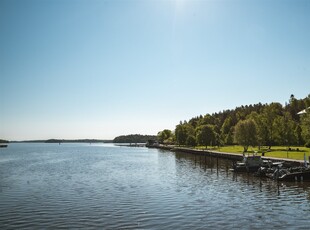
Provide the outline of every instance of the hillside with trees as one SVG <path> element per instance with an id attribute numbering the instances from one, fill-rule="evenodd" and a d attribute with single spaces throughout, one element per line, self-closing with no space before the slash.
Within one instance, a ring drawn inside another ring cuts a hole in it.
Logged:
<path id="1" fill-rule="evenodd" d="M 130 135 L 125 135 L 119 136 L 115 138 L 114 137 L 113 143 L 145 143 L 149 140 L 157 140 L 157 136 L 153 135 L 144 135 L 136 134 L 132 134 Z"/>
<path id="2" fill-rule="evenodd" d="M 9 141 L 8 140 L 0 139 L 0 143 L 9 143 Z"/>
<path id="3" fill-rule="evenodd" d="M 296 99 L 294 95 L 291 95 L 288 102 L 284 106 L 276 101 L 269 104 L 264 104 L 260 103 L 252 105 L 241 106 L 231 110 L 225 110 L 217 113 L 202 115 L 194 117 L 187 121 L 181 121 L 176 127 L 174 131 L 165 129 L 157 134 L 160 143 L 168 144 L 172 143 L 187 146 L 220 146 L 236 144 L 243 145 L 245 152 L 249 146 L 267 146 L 270 148 L 277 145 L 284 146 L 300 146 L 304 145 L 310 148 L 310 93 L 305 99 Z M 298 114 L 302 110 L 308 111 L 302 114 Z"/>

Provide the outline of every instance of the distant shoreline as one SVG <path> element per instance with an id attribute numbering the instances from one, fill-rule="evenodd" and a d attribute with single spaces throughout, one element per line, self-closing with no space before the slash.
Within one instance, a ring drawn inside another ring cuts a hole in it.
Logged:
<path id="1" fill-rule="evenodd" d="M 11 141 L 8 143 L 113 143 L 113 140 L 109 140 L 91 139 L 68 139 L 70 140 L 62 139 L 50 139 L 46 140 L 33 140 L 15 141 Z"/>

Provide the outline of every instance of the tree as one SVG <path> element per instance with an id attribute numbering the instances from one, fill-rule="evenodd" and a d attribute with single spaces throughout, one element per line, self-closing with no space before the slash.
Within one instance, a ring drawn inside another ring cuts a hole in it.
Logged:
<path id="1" fill-rule="evenodd" d="M 298 113 L 299 112 L 310 107 L 310 93 L 305 99 L 296 99 L 293 93 L 290 97 L 289 101 L 284 107 L 279 103 L 275 102 L 268 104 L 264 104 L 260 103 L 251 105 L 243 105 L 231 110 L 226 110 L 216 113 L 196 116 L 188 121 L 180 122 L 180 124 L 176 126 L 175 135 L 176 142 L 180 145 L 185 145 L 189 143 L 187 140 L 190 135 L 196 136 L 196 143 L 199 144 L 198 137 L 201 138 L 201 131 L 200 127 L 207 125 L 211 125 L 216 137 L 212 140 L 212 144 L 234 144 L 234 128 L 239 121 L 244 120 L 253 119 L 256 124 L 257 143 L 259 147 L 265 145 L 271 147 L 276 144 L 283 143 L 287 144 L 288 143 L 303 145 L 307 140 L 310 147 L 310 131 L 307 131 L 309 126 L 304 114 L 300 116 Z M 287 127 L 291 132 L 283 134 Z M 290 113 L 290 117 L 286 115 Z M 288 121 L 287 125 L 284 121 Z M 293 129 L 293 136 L 291 130 L 291 129 Z M 193 140 L 192 136 L 189 140 Z M 170 139 L 172 140 L 174 136 Z"/>
<path id="2" fill-rule="evenodd" d="M 262 126 L 263 124 L 264 133 L 265 137 L 264 138 L 267 146 L 268 145 L 270 149 L 271 147 L 271 146 L 275 144 L 274 141 L 274 121 L 275 121 L 277 117 L 282 115 L 283 109 L 282 105 L 279 103 L 271 103 L 271 104 L 265 107 L 262 114 L 261 121 L 263 122 Z"/>
<path id="3" fill-rule="evenodd" d="M 199 125 L 199 126 L 206 125 L 212 125 L 210 124 L 214 125 L 216 121 L 215 122 L 215 117 L 209 114 L 206 114 L 201 120 L 200 118 Z"/>
<path id="4" fill-rule="evenodd" d="M 257 112 L 253 112 L 246 118 L 248 119 L 252 119 L 254 120 L 256 124 L 257 138 L 257 143 L 260 150 L 260 146 L 261 146 L 267 143 L 268 137 L 268 130 L 266 125 L 266 121 L 263 115 L 257 113 Z"/>
<path id="5" fill-rule="evenodd" d="M 302 115 L 301 121 L 302 135 L 303 138 L 305 142 L 307 147 L 310 147 L 310 112 L 307 113 Z"/>
<path id="6" fill-rule="evenodd" d="M 215 144 L 216 140 L 216 134 L 214 131 L 214 127 L 210 125 L 202 125 L 197 128 L 196 135 L 197 138 L 196 138 L 199 145 L 202 145 L 207 147 L 209 145 Z"/>
<path id="7" fill-rule="evenodd" d="M 296 143 L 299 147 L 300 146 L 305 144 L 303 139 L 302 136 L 302 129 L 300 125 L 301 124 L 297 124 L 295 130 L 294 130 L 296 138 Z"/>
<path id="8" fill-rule="evenodd" d="M 308 94 L 308 96 L 304 99 L 303 100 L 305 105 L 305 109 L 306 108 L 310 107 L 310 94 Z"/>
<path id="9" fill-rule="evenodd" d="M 171 139 L 172 135 L 172 131 L 167 129 L 162 130 L 164 131 L 158 132 L 157 137 L 159 142 L 162 143 L 163 143 L 168 140 Z"/>
<path id="10" fill-rule="evenodd" d="M 291 116 L 289 112 L 285 112 L 283 116 L 279 116 L 277 117 L 276 118 L 273 125 L 274 125 L 274 134 L 275 140 L 277 143 L 277 144 L 289 147 L 291 145 L 295 143 L 296 143 L 295 129 L 296 125 Z"/>
<path id="11" fill-rule="evenodd" d="M 175 132 L 175 136 L 176 142 L 180 145 L 186 145 L 187 140 L 188 136 L 193 135 L 195 135 L 195 130 L 192 125 L 188 123 L 185 121 L 184 123 L 180 122 L 180 124 L 176 126 Z"/>
<path id="12" fill-rule="evenodd" d="M 194 135 L 189 135 L 186 140 L 186 145 L 188 146 L 192 146 L 193 147 L 197 145 L 196 139 Z"/>
<path id="13" fill-rule="evenodd" d="M 246 119 L 248 120 L 239 121 L 235 127 L 235 140 L 236 142 L 244 147 L 244 152 L 247 152 L 249 146 L 255 146 L 257 142 L 257 130 L 255 121 L 252 119 Z"/>
<path id="14" fill-rule="evenodd" d="M 180 124 L 176 126 L 175 132 L 176 142 L 180 145 L 184 145 L 186 144 L 186 140 L 188 136 L 187 131 L 185 125 L 180 122 Z"/>
<path id="15" fill-rule="evenodd" d="M 231 145 L 233 144 L 234 140 L 234 136 L 233 135 L 234 131 L 234 127 L 231 127 L 230 131 L 229 132 L 226 137 L 225 142 L 226 144 Z"/>
<path id="16" fill-rule="evenodd" d="M 221 127 L 220 133 L 221 141 L 225 144 L 232 144 L 233 141 L 231 137 L 232 131 L 231 133 L 232 125 L 232 121 L 231 117 L 227 117 L 223 123 Z"/>

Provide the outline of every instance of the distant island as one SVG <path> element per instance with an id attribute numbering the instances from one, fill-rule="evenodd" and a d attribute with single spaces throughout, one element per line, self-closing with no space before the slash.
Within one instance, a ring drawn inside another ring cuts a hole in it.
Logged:
<path id="1" fill-rule="evenodd" d="M 119 136 L 115 138 L 114 137 L 113 143 L 145 143 L 149 141 L 150 140 L 157 140 L 157 136 L 155 135 L 144 135 L 136 134 L 133 134 L 129 135 L 125 135 Z"/>

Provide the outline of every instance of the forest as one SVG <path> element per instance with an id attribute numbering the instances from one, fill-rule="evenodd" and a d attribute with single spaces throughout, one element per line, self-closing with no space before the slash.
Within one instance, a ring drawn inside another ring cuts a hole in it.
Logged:
<path id="1" fill-rule="evenodd" d="M 0 139 L 0 143 L 9 143 L 9 141 L 2 139 Z"/>
<path id="2" fill-rule="evenodd" d="M 119 136 L 114 138 L 113 142 L 116 143 L 145 143 L 149 141 L 150 140 L 156 140 L 157 137 L 154 135 L 144 135 L 136 134 L 133 134 L 129 135 L 125 135 Z"/>
<path id="3" fill-rule="evenodd" d="M 267 104 L 257 103 L 259 104 L 240 106 L 230 110 L 224 110 L 220 112 L 211 114 L 201 115 L 192 118 L 187 121 L 185 120 L 176 125 L 175 130 L 165 129 L 157 133 L 158 141 L 163 144 L 174 144 L 186 146 L 221 146 L 237 144 L 243 145 L 245 153 L 249 146 L 267 146 L 270 148 L 273 146 L 303 146 L 310 147 L 310 94 L 305 98 L 297 100 L 293 94 L 289 97 L 289 101 L 283 105 L 277 102 Z"/>

